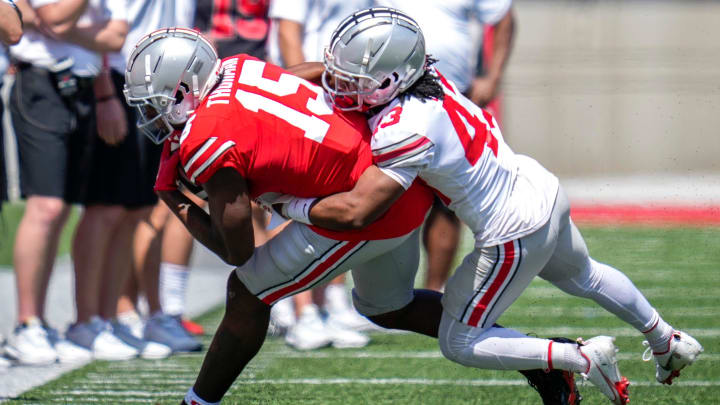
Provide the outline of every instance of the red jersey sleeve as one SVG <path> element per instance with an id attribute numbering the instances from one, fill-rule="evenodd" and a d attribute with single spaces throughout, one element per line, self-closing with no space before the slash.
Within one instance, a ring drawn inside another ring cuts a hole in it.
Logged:
<path id="1" fill-rule="evenodd" d="M 250 137 L 232 137 L 239 131 L 238 124 L 229 118 L 219 117 L 214 114 L 203 114 L 202 116 L 194 115 L 189 119 L 180 138 L 180 158 L 183 172 L 190 181 L 197 185 L 207 182 L 220 168 L 231 167 L 247 178 L 251 162 L 252 146 Z M 241 143 L 240 139 L 246 141 Z"/>

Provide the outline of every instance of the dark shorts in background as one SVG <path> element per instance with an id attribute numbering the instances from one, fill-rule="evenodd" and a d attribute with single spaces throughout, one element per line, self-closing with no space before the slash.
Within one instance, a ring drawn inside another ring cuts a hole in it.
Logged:
<path id="1" fill-rule="evenodd" d="M 153 190 L 156 175 L 162 146 L 155 144 L 137 130 L 136 110 L 126 104 L 122 95 L 124 76 L 113 71 L 112 76 L 115 86 L 116 94 L 125 108 L 128 119 L 128 134 L 124 141 L 118 145 L 114 146 L 107 145 L 98 137 L 94 140 L 94 144 L 89 185 L 84 203 L 88 205 L 121 205 L 127 208 L 136 208 L 153 205 L 157 202 L 157 197 Z"/>
<path id="2" fill-rule="evenodd" d="M 95 135 L 94 96 L 90 79 L 78 79 L 79 91 L 73 100 L 63 99 L 57 92 L 52 78 L 48 70 L 25 64 L 19 64 L 10 98 L 10 109 L 18 146 L 21 192 L 23 197 L 36 196 L 59 197 L 69 203 L 81 203 L 84 199 L 89 177 L 93 139 Z"/>

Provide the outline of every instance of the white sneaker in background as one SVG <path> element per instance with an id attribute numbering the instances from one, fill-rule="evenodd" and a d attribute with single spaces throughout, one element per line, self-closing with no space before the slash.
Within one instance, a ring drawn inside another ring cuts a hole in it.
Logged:
<path id="1" fill-rule="evenodd" d="M 285 336 L 285 343 L 298 350 L 312 350 L 327 346 L 331 344 L 332 340 L 327 331 L 318 309 L 316 305 L 311 304 L 304 307 L 296 323 L 290 327 Z"/>
<path id="2" fill-rule="evenodd" d="M 11 366 L 11 362 L 7 359 L 3 357 L 4 353 L 5 340 L 3 336 L 0 333 L 0 372 L 2 372 L 9 368 Z"/>
<path id="3" fill-rule="evenodd" d="M 64 364 L 74 364 L 88 362 L 92 360 L 92 354 L 89 350 L 79 346 L 62 338 L 56 329 L 49 326 L 47 323 L 43 322 L 43 327 L 47 334 L 49 341 L 57 353 L 58 361 Z"/>
<path id="4" fill-rule="evenodd" d="M 588 361 L 588 369 L 580 375 L 593 384 L 612 402 L 617 405 L 624 405 L 629 401 L 628 390 L 629 381 L 624 377 L 621 376 L 617 363 L 616 356 L 617 349 L 614 343 L 615 338 L 607 336 L 598 336 L 585 341 L 579 340 L 580 345 L 578 349 L 583 357 Z"/>
<path id="5" fill-rule="evenodd" d="M 17 326 L 9 338 L 5 350 L 6 354 L 19 363 L 23 365 L 31 365 L 36 366 L 52 364 L 57 360 L 57 353 L 48 338 L 48 336 L 39 319 L 34 317 L 29 319 L 24 323 Z"/>
<path id="6" fill-rule="evenodd" d="M 346 327 L 343 323 L 337 322 L 335 318 L 329 315 L 325 322 L 325 328 L 326 332 L 330 337 L 332 341 L 332 346 L 339 349 L 348 348 L 358 348 L 365 347 L 370 342 L 370 338 L 364 334 Z"/>
<path id="7" fill-rule="evenodd" d="M 295 316 L 294 303 L 292 297 L 288 297 L 279 301 L 272 306 L 270 316 L 270 324 L 268 333 L 273 336 L 284 336 L 288 331 L 297 321 Z"/>
<path id="8" fill-rule="evenodd" d="M 134 348 L 139 352 L 141 357 L 147 359 L 160 359 L 167 358 L 172 352 L 171 348 L 163 344 L 137 338 L 128 326 L 118 321 L 111 322 L 113 335 Z"/>
<path id="9" fill-rule="evenodd" d="M 71 342 L 77 345 L 85 348 L 91 351 L 94 358 L 98 360 L 126 360 L 139 356 L 138 350 L 128 345 L 112 334 L 112 329 L 109 323 L 95 316 L 88 322 L 71 325 L 66 334 L 67 339 Z"/>
<path id="10" fill-rule="evenodd" d="M 158 312 L 149 318 L 145 326 L 143 337 L 145 340 L 162 344 L 170 348 L 174 353 L 181 352 L 195 352 L 203 350 L 201 341 L 187 331 L 183 326 L 179 317 L 169 315 Z"/>
<path id="11" fill-rule="evenodd" d="M 671 385 L 674 378 L 679 376 L 681 369 L 692 364 L 700 353 L 704 350 L 698 341 L 686 333 L 681 331 L 674 331 L 668 343 L 667 350 L 660 353 L 653 352 L 650 346 L 642 356 L 644 361 L 649 361 L 651 357 L 646 354 L 651 351 L 656 364 L 656 378 L 658 382 L 665 384 Z M 643 343 L 649 346 L 647 340 Z"/>
<path id="12" fill-rule="evenodd" d="M 384 330 L 384 329 L 376 325 L 356 311 L 352 304 L 347 290 L 345 286 L 340 284 L 329 284 L 325 290 L 325 301 L 324 308 L 336 324 L 341 324 L 345 328 L 357 331 Z"/>
<path id="13" fill-rule="evenodd" d="M 343 325 L 344 328 L 359 331 L 376 331 L 385 330 L 385 329 L 375 324 L 360 314 L 352 307 L 349 307 L 340 311 L 328 309 L 328 318 L 333 320 L 337 324 Z"/>

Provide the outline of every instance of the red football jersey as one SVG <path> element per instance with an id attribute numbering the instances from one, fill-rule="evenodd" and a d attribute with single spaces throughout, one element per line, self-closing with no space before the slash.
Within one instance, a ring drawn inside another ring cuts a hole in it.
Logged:
<path id="1" fill-rule="evenodd" d="M 317 197 L 350 190 L 365 169 L 373 163 L 370 145 L 370 133 L 364 116 L 357 113 L 342 113 L 333 109 L 322 88 L 289 73 L 281 68 L 246 55 L 238 55 L 222 60 L 222 81 L 205 99 L 194 115 L 190 117 L 180 138 L 180 153 L 181 163 L 188 178 L 195 184 L 203 184 L 221 167 L 232 167 L 247 179 L 251 197 L 256 198 L 269 191 L 303 197 Z M 406 234 L 421 225 L 432 201 L 432 192 L 423 185 L 414 183 L 381 219 L 364 229 L 350 232 L 335 232 L 313 227 L 317 233 L 338 240 L 373 240 L 391 238 Z"/>

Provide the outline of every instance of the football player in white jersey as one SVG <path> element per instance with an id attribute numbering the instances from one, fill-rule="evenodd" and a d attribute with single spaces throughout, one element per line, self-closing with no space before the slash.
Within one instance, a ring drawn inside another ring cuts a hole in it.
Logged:
<path id="1" fill-rule="evenodd" d="M 584 240 L 569 216 L 569 203 L 556 177 L 531 158 L 514 153 L 505 142 L 494 118 L 461 95 L 454 84 L 431 66 L 433 60 L 426 56 L 422 32 L 413 19 L 395 9 L 375 8 L 354 13 L 341 23 L 334 33 L 325 56 L 323 83 L 338 109 L 367 111 L 373 136 L 372 148 L 375 165 L 367 169 L 351 191 L 319 199 L 293 199 L 283 208 L 297 219 L 335 230 L 361 228 L 381 216 L 417 176 L 428 184 L 475 234 L 475 246 L 449 280 L 443 298 L 443 314 L 438 337 L 444 356 L 463 365 L 489 369 L 515 370 L 545 368 L 578 373 L 589 380 L 616 405 L 628 402 L 627 379 L 621 376 L 616 363 L 614 337 L 600 336 L 575 344 L 530 337 L 511 329 L 498 327 L 493 324 L 537 275 L 569 294 L 591 299 L 644 334 L 655 358 L 657 381 L 670 384 L 681 368 L 691 364 L 703 349 L 695 339 L 666 323 L 624 273 L 590 258 Z"/>

